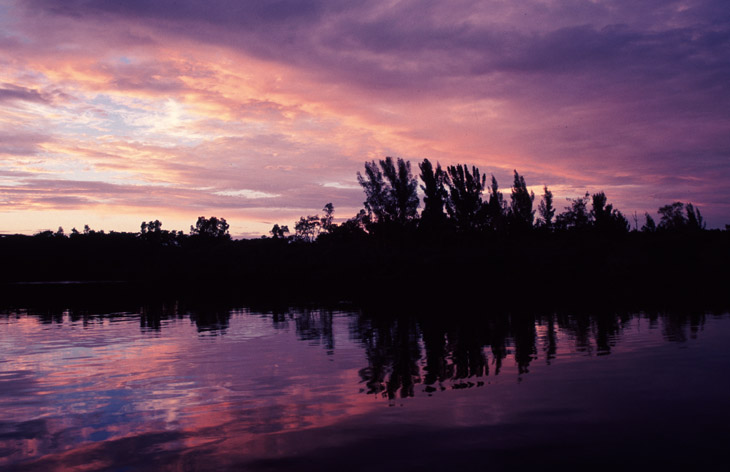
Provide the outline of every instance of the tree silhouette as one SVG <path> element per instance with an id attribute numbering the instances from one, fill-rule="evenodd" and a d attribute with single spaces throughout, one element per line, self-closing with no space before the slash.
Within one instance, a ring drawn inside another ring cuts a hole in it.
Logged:
<path id="1" fill-rule="evenodd" d="M 680 202 L 676 202 L 663 206 L 659 208 L 658 213 L 662 216 L 657 229 L 669 231 L 696 230 L 700 230 L 705 229 L 705 224 L 702 216 L 699 210 L 695 206 L 690 203 L 684 204 Z"/>
<path id="2" fill-rule="evenodd" d="M 270 233 L 273 239 L 284 239 L 286 238 L 285 234 L 289 233 L 289 229 L 287 225 L 280 226 L 276 223 L 272 228 L 269 233 Z"/>
<path id="3" fill-rule="evenodd" d="M 556 219 L 556 226 L 561 229 L 568 229 L 579 230 L 588 228 L 592 222 L 592 217 L 587 207 L 590 196 L 587 192 L 583 197 L 574 199 L 567 199 L 571 202 L 571 206 L 565 207 L 566 211 L 560 214 Z"/>
<path id="4" fill-rule="evenodd" d="M 162 224 L 159 220 L 153 220 L 155 221 L 145 222 L 143 221 L 140 226 L 140 234 L 153 233 L 160 233 Z"/>
<path id="5" fill-rule="evenodd" d="M 416 217 L 419 200 L 417 194 L 417 183 L 411 172 L 410 162 L 398 158 L 395 162 L 391 156 L 379 161 L 379 165 L 374 161 L 365 163 L 365 176 L 358 172 L 357 177 L 366 194 L 365 207 L 370 215 L 373 223 L 398 223 L 402 225 Z"/>
<path id="6" fill-rule="evenodd" d="M 162 230 L 162 224 L 158 219 L 153 221 L 145 222 L 143 221 L 140 226 L 140 232 L 138 236 L 142 240 L 147 242 L 164 246 L 178 246 L 183 236 L 182 232 Z"/>
<path id="7" fill-rule="evenodd" d="M 698 208 L 694 207 L 694 205 L 688 202 L 685 207 L 687 216 L 687 225 L 688 229 L 695 230 L 704 230 L 706 227 L 702 216 Z"/>
<path id="8" fill-rule="evenodd" d="M 477 229 L 482 226 L 484 211 L 485 211 L 482 196 L 485 187 L 486 176 L 480 174 L 479 169 L 473 165 L 471 173 L 466 165 L 459 164 L 455 166 L 448 166 L 445 183 L 449 191 L 449 197 L 446 203 L 447 211 L 457 230 L 462 231 L 468 231 Z"/>
<path id="9" fill-rule="evenodd" d="M 310 215 L 306 217 L 302 216 L 295 226 L 295 237 L 299 240 L 309 242 L 313 242 L 319 234 L 321 230 L 321 222 L 318 215 Z"/>
<path id="10" fill-rule="evenodd" d="M 534 212 L 533 207 L 534 197 L 534 193 L 528 192 L 524 177 L 519 175 L 514 169 L 514 180 L 511 194 L 511 198 L 509 214 L 510 223 L 515 230 L 522 231 L 532 229 L 534 218 Z"/>
<path id="11" fill-rule="evenodd" d="M 358 181 L 365 191 L 366 197 L 364 205 L 369 215 L 377 221 L 383 222 L 389 217 L 388 206 L 388 202 L 390 198 L 388 187 L 384 180 L 382 172 L 376 163 L 372 162 L 365 162 L 365 178 L 359 171 L 357 174 Z"/>
<path id="12" fill-rule="evenodd" d="M 369 223 L 367 214 L 365 210 L 361 210 L 356 215 L 338 225 L 334 224 L 331 227 L 329 233 L 320 237 L 325 236 L 324 240 L 334 241 L 332 240 L 347 241 L 360 240 L 366 237 L 367 233 L 365 230 Z"/>
<path id="13" fill-rule="evenodd" d="M 209 218 L 201 216 L 197 219 L 195 227 L 190 226 L 190 235 L 205 239 L 230 240 L 230 236 L 228 232 L 229 226 L 225 219 L 226 218 L 218 218 L 214 216 Z"/>
<path id="14" fill-rule="evenodd" d="M 642 232 L 647 232 L 651 233 L 656 232 L 657 228 L 656 224 L 653 218 L 647 213 L 645 213 L 645 222 L 641 229 Z"/>
<path id="15" fill-rule="evenodd" d="M 499 185 L 493 174 L 491 177 L 491 182 L 489 199 L 486 210 L 486 214 L 488 225 L 493 231 L 499 232 L 504 231 L 506 207 L 502 194 L 499 190 Z"/>
<path id="16" fill-rule="evenodd" d="M 390 185 L 392 197 L 395 202 L 395 220 L 402 224 L 416 217 L 419 204 L 419 200 L 417 194 L 417 180 L 412 176 L 410 162 L 399 158 L 397 160 L 397 171 L 392 158 L 386 158 L 386 160 L 381 162 L 384 174 Z"/>
<path id="17" fill-rule="evenodd" d="M 320 222 L 322 230 L 328 233 L 332 231 L 333 227 L 333 223 L 334 207 L 331 202 L 326 204 L 323 208 L 325 215 L 321 218 Z"/>
<path id="18" fill-rule="evenodd" d="M 448 195 L 444 185 L 446 175 L 438 162 L 435 171 L 429 159 L 425 159 L 419 166 L 421 172 L 420 177 L 423 184 L 421 187 L 424 193 L 424 209 L 421 215 L 421 224 L 425 227 L 432 228 L 442 226 L 446 220 L 444 209 Z"/>
<path id="19" fill-rule="evenodd" d="M 551 230 L 553 226 L 553 218 L 555 213 L 555 209 L 553 205 L 553 195 L 546 185 L 544 187 L 544 191 L 542 199 L 538 206 L 538 211 L 540 215 L 539 225 L 550 230 Z"/>
<path id="20" fill-rule="evenodd" d="M 604 192 L 600 192 L 592 195 L 592 205 L 591 216 L 596 229 L 602 232 L 627 232 L 629 228 L 629 224 L 627 220 L 620 211 L 614 209 L 612 204 L 607 204 L 607 198 Z"/>
<path id="21" fill-rule="evenodd" d="M 660 222 L 658 227 L 663 230 L 676 230 L 681 229 L 685 226 L 686 222 L 685 218 L 683 214 L 684 204 L 680 202 L 676 202 L 660 207 L 658 211 L 661 217 Z"/>
<path id="22" fill-rule="evenodd" d="M 44 230 L 34 234 L 34 237 L 39 238 L 53 238 L 54 236 L 54 232 L 50 230 Z"/>

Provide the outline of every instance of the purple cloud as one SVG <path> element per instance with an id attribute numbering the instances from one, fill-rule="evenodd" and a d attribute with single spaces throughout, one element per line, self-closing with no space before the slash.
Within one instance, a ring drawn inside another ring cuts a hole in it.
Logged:
<path id="1" fill-rule="evenodd" d="M 730 175 L 730 13 L 725 0 L 584 2 L 580 0 L 507 2 L 455 1 L 401 1 L 392 5 L 333 1 L 191 1 L 34 0 L 17 4 L 19 13 L 25 11 L 17 33 L 31 39 L 24 42 L 7 35 L 2 43 L 31 55 L 34 47 L 71 55 L 75 48 L 59 48 L 56 43 L 79 45 L 90 31 L 107 31 L 87 68 L 108 78 L 105 88 L 173 97 L 194 93 L 223 106 L 240 121 L 265 121 L 282 127 L 240 137 L 220 131 L 220 136 L 189 148 L 175 149 L 175 159 L 161 165 L 188 185 L 201 186 L 206 179 L 217 182 L 214 191 L 249 190 L 278 195 L 257 205 L 317 207 L 336 197 L 355 207 L 361 200 L 357 190 L 333 190 L 324 183 L 351 178 L 369 156 L 364 146 L 390 153 L 382 138 L 359 137 L 356 154 L 345 155 L 345 146 L 299 141 L 288 117 L 295 113 L 301 123 L 313 119 L 300 109 L 263 95 L 260 100 L 237 101 L 217 91 L 197 89 L 183 78 L 208 72 L 147 58 L 113 64 L 106 55 L 147 48 L 219 47 L 284 67 L 292 76 L 282 86 L 303 103 L 312 101 L 366 126 L 388 128 L 404 147 L 391 153 L 415 159 L 425 157 L 444 162 L 469 161 L 497 174 L 505 186 L 513 166 L 526 174 L 531 185 L 560 185 L 572 189 L 605 190 L 620 208 L 652 208 L 676 199 L 700 202 L 712 225 L 720 226 L 730 220 L 728 181 Z M 49 103 L 51 96 L 34 87 L 9 84 L 0 88 L 0 104 L 21 102 Z M 204 196 L 211 205 L 248 205 L 254 202 L 230 195 Z M 212 119 L 203 125 L 209 133 L 235 126 Z M 199 156 L 215 156 L 216 165 Z"/>
<path id="2" fill-rule="evenodd" d="M 15 101 L 21 101 L 41 103 L 49 103 L 50 101 L 47 97 L 43 96 L 38 90 L 30 89 L 24 87 L 16 86 L 12 84 L 0 84 L 0 103 Z"/>

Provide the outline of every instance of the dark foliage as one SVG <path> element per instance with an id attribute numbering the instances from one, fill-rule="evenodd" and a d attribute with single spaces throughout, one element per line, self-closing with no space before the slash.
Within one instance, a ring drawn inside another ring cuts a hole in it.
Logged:
<path id="1" fill-rule="evenodd" d="M 511 195 L 511 199 L 509 211 L 509 223 L 514 231 L 520 232 L 524 232 L 532 229 L 534 220 L 534 212 L 533 207 L 534 197 L 534 193 L 528 192 L 526 183 L 524 177 L 519 175 L 515 169 L 514 174 L 514 180 Z"/>
<path id="2" fill-rule="evenodd" d="M 555 209 L 553 205 L 553 193 L 545 185 L 542 200 L 539 204 L 538 209 L 540 219 L 537 226 L 545 228 L 548 230 L 552 230 L 553 226 L 553 220 L 555 213 Z"/>
<path id="3" fill-rule="evenodd" d="M 226 218 L 218 218 L 214 216 L 210 218 L 206 218 L 200 215 L 195 225 L 190 227 L 190 235 L 201 239 L 212 240 L 230 240 L 229 230 L 229 226 L 225 219 Z"/>
<path id="4" fill-rule="evenodd" d="M 445 184 L 448 189 L 448 197 L 446 204 L 448 214 L 455 227 L 458 231 L 470 232 L 482 228 L 486 219 L 485 209 L 482 198 L 482 194 L 486 187 L 486 176 L 480 174 L 478 167 L 472 167 L 471 172 L 467 165 L 448 166 L 445 178 Z"/>
<path id="5" fill-rule="evenodd" d="M 613 208 L 613 204 L 607 204 L 607 199 L 604 192 L 600 192 L 592 196 L 592 203 L 591 218 L 597 231 L 609 233 L 614 233 L 627 232 L 629 229 L 629 224 L 627 220 L 619 210 Z"/>
<path id="6" fill-rule="evenodd" d="M 358 172 L 357 177 L 366 194 L 364 205 L 371 218 L 371 223 L 388 225 L 394 223 L 402 226 L 416 218 L 419 201 L 417 194 L 417 183 L 411 172 L 410 162 L 399 158 L 395 162 L 391 156 L 379 161 L 379 165 L 374 161 L 365 163 L 365 177 Z"/>
<path id="7" fill-rule="evenodd" d="M 424 207 L 421 217 L 421 227 L 427 230 L 437 230 L 444 227 L 446 223 L 446 216 L 444 212 L 448 195 L 448 193 L 445 187 L 446 175 L 439 163 L 434 169 L 429 159 L 425 159 L 419 166 L 421 172 L 420 177 L 423 184 L 421 188 L 424 193 Z"/>
<path id="8" fill-rule="evenodd" d="M 692 231 L 696 231 L 705 229 L 705 224 L 699 210 L 690 203 L 686 205 L 678 201 L 673 203 L 659 208 L 658 212 L 661 217 L 660 222 L 657 229 L 667 231 L 677 231 L 681 232 Z"/>
<path id="9" fill-rule="evenodd" d="M 506 227 L 506 221 L 507 207 L 502 194 L 499 190 L 499 186 L 496 178 L 492 174 L 489 199 L 486 210 L 487 226 L 492 232 L 500 233 L 503 232 Z"/>
<path id="10" fill-rule="evenodd" d="M 275 224 L 270 231 L 271 237 L 275 239 L 285 239 L 287 234 L 289 233 L 289 229 L 287 225 L 283 225 L 281 226 L 277 224 Z"/>
<path id="11" fill-rule="evenodd" d="M 365 208 L 345 222 L 335 223 L 333 204 L 324 205 L 324 216 L 301 217 L 294 236 L 287 236 L 288 226 L 273 225 L 270 238 L 232 241 L 226 219 L 199 217 L 188 236 L 178 231 L 166 231 L 159 219 L 141 223 L 139 233 L 102 232 L 85 226 L 83 232 L 44 231 L 33 236 L 0 235 L 0 262 L 6 270 L 0 273 L 0 283 L 55 281 L 122 281 L 156 285 L 213 285 L 247 293 L 318 298 L 325 296 L 363 300 L 382 298 L 374 287 L 391 287 L 396 298 L 413 302 L 479 305 L 484 295 L 490 304 L 499 299 L 534 300 L 542 305 L 578 302 L 595 296 L 597 287 L 605 299 L 660 298 L 672 303 L 673 297 L 724 297 L 730 277 L 726 269 L 730 263 L 730 232 L 706 229 L 701 213 L 693 204 L 674 203 L 660 208 L 658 226 L 648 213 L 642 231 L 629 232 L 628 222 L 602 192 L 571 200 L 565 211 L 554 219 L 553 194 L 545 187 L 539 213 L 538 230 L 534 230 L 533 194 L 528 192 L 524 178 L 515 172 L 510 206 L 506 205 L 494 176 L 488 188 L 485 177 L 476 167 L 452 166 L 445 171 L 425 160 L 419 165 L 426 203 L 419 222 L 416 184 L 407 161 L 390 159 L 365 164 L 365 176 L 357 174 L 366 195 Z M 539 282 L 531 283 L 528 274 L 540 274 Z"/>

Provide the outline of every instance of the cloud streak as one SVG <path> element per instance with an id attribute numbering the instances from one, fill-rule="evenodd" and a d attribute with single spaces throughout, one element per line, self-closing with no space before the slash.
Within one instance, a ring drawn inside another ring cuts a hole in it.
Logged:
<path id="1" fill-rule="evenodd" d="M 143 185 L 153 190 L 155 205 L 164 213 L 192 213 L 203 207 L 224 216 L 238 208 L 249 211 L 239 225 L 241 233 L 261 231 L 274 214 L 290 220 L 333 202 L 343 218 L 363 202 L 354 177 L 364 161 L 388 155 L 477 164 L 507 186 L 513 168 L 526 175 L 529 184 L 554 186 L 560 199 L 602 189 L 624 211 L 651 211 L 673 200 L 697 202 L 714 227 L 730 222 L 730 114 L 730 14 L 722 1 L 596 1 L 458 2 L 409 1 L 377 3 L 318 1 L 235 2 L 70 0 L 66 2 L 34 0 L 8 3 L 0 75 L 0 155 L 6 168 L 23 174 L 24 198 L 8 192 L 10 201 L 80 209 L 99 201 L 132 212 L 147 205 L 129 194 L 91 186 L 81 194 L 61 185 L 63 181 L 94 182 L 125 188 Z M 40 198 L 56 182 L 56 200 Z"/>

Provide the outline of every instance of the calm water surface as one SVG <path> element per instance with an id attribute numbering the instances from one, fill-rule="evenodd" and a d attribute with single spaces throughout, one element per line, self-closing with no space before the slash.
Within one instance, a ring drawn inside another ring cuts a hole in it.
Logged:
<path id="1" fill-rule="evenodd" d="M 0 470 L 428 470 L 641 469 L 645 468 L 726 470 L 724 448 L 730 437 L 730 317 L 726 314 L 513 314 L 461 317 L 457 312 L 425 316 L 414 313 L 365 313 L 354 310 L 292 309 L 272 313 L 244 308 L 188 308 L 172 304 L 133 311 L 5 310 L 0 317 Z"/>

